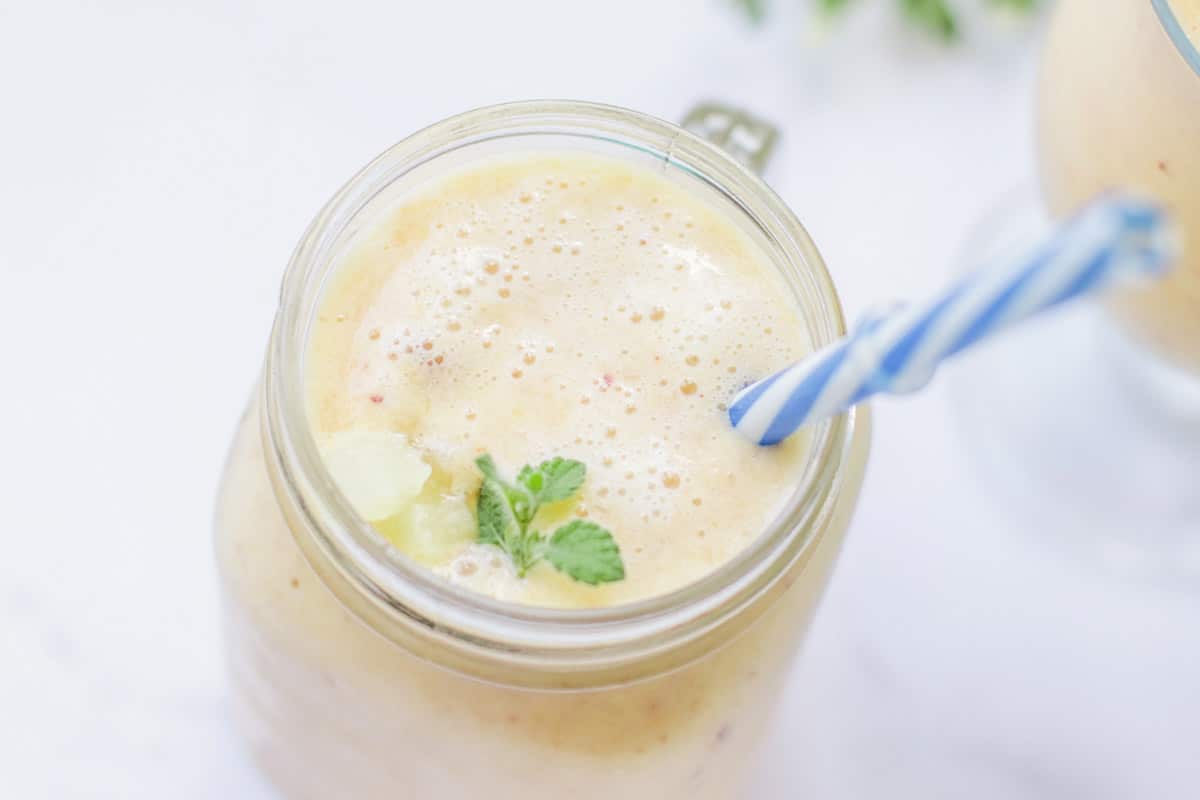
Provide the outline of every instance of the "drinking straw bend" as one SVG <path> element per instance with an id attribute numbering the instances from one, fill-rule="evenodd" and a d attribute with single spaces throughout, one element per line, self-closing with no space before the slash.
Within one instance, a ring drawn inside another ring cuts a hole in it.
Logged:
<path id="1" fill-rule="evenodd" d="M 774 445 L 805 424 L 835 415 L 877 393 L 907 393 L 925 386 L 941 362 L 1002 329 L 1075 298 L 1088 295 L 1123 279 L 1162 275 L 1172 261 L 1175 246 L 1166 215 L 1155 205 L 1124 195 L 1108 195 L 1094 201 L 1067 220 L 1037 246 L 1017 257 L 997 260 L 972 273 L 924 303 L 901 306 L 864 318 L 852 333 L 795 364 L 744 388 L 729 405 L 729 419 L 740 434 L 759 445 Z"/>

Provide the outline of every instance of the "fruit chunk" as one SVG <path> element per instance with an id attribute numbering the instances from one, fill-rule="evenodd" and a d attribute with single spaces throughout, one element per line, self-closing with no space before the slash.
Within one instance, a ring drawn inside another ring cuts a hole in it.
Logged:
<path id="1" fill-rule="evenodd" d="M 460 497 L 445 497 L 427 502 L 423 500 L 413 504 L 404 511 L 377 524 L 377 529 L 399 549 L 415 560 L 428 566 L 440 566 L 450 561 L 475 539 L 475 520 L 465 500 Z"/>
<path id="2" fill-rule="evenodd" d="M 400 512 L 419 494 L 432 470 L 402 434 L 383 432 L 347 431 L 334 434 L 325 441 L 321 449 L 326 466 L 338 487 L 361 517 L 372 522 L 383 520 Z"/>

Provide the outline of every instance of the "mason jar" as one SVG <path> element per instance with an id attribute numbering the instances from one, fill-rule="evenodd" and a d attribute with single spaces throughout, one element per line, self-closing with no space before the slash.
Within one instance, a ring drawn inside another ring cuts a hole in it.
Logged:
<path id="1" fill-rule="evenodd" d="M 770 714 L 835 563 L 862 482 L 868 446 L 868 416 L 864 406 L 814 426 L 803 476 L 778 517 L 744 552 L 694 584 L 644 601 L 602 609 L 564 610 L 507 604 L 448 584 L 391 548 L 350 507 L 323 466 L 305 415 L 302 373 L 307 340 L 325 280 L 347 246 L 391 200 L 417 184 L 478 158 L 525 150 L 587 150 L 646 164 L 724 212 L 754 239 L 785 278 L 804 319 L 804 329 L 788 332 L 816 349 L 845 333 L 841 307 L 822 260 L 795 216 L 758 177 L 716 146 L 674 125 L 623 109 L 576 102 L 527 102 L 484 108 L 436 124 L 397 144 L 352 178 L 316 216 L 289 263 L 261 380 L 235 436 L 218 499 L 215 532 L 236 723 L 260 765 L 287 797 L 530 800 L 704 800 L 743 797 Z"/>
<path id="2" fill-rule="evenodd" d="M 1183 234 L 1183 259 L 1164 281 L 1114 292 L 1109 308 L 1128 332 L 1168 361 L 1200 376 L 1200 0 L 1059 0 L 1044 47 L 1039 96 L 1039 151 L 1043 192 L 1051 211 L 1064 214 L 1099 193 L 1116 187 L 1137 190 L 1161 201 L 1171 210 Z"/>

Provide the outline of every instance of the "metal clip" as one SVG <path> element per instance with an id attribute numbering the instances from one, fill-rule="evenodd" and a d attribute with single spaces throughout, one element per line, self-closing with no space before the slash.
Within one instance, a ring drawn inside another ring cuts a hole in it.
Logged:
<path id="1" fill-rule="evenodd" d="M 763 172 L 778 137 L 778 130 L 774 125 L 743 110 L 717 103 L 708 102 L 699 104 L 686 114 L 682 123 L 683 128 L 721 147 L 737 160 L 757 173 Z"/>

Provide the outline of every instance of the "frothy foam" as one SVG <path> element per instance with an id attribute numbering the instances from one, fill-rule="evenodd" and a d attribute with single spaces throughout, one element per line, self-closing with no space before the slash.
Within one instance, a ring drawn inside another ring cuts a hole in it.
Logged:
<path id="1" fill-rule="evenodd" d="M 450 579 L 506 599 L 556 605 L 601 605 L 648 596 L 692 581 L 740 551 L 781 507 L 802 469 L 803 440 L 767 450 L 748 446 L 729 430 L 724 405 L 740 387 L 800 357 L 806 351 L 802 322 L 788 288 L 753 242 L 720 213 L 654 172 L 620 161 L 580 155 L 530 157 L 482 164 L 431 184 L 384 216 L 344 259 L 321 307 L 310 356 L 310 408 L 319 431 L 372 430 L 401 431 L 433 469 L 433 479 L 447 496 L 470 506 L 478 478 L 472 459 L 488 450 L 506 470 L 560 454 L 586 462 L 590 475 L 578 500 L 544 512 L 537 523 L 546 529 L 574 516 L 589 516 L 614 531 L 628 567 L 626 581 L 597 589 L 576 585 L 546 568 L 522 581 L 479 560 L 476 547 L 431 566 Z"/>

